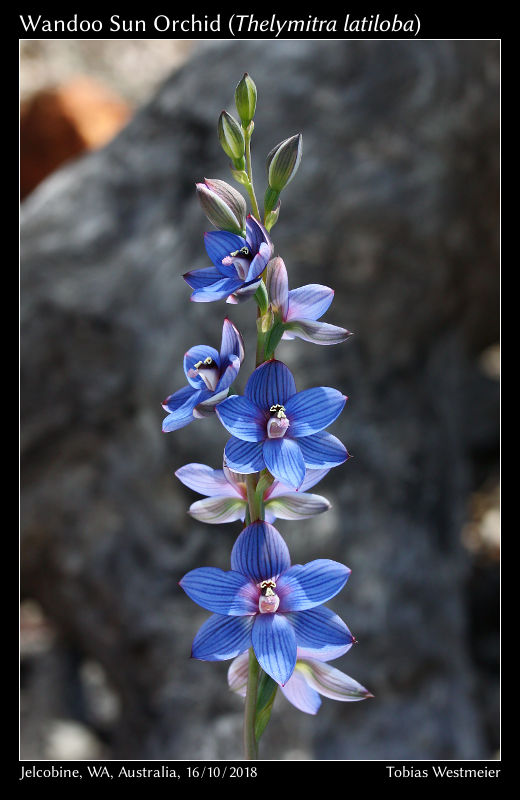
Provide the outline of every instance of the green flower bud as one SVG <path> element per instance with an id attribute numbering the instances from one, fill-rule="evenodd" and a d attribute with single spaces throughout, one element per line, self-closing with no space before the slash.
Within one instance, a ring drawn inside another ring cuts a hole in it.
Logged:
<path id="1" fill-rule="evenodd" d="M 244 129 L 248 126 L 254 117 L 257 99 L 257 92 L 255 84 L 246 72 L 237 86 L 235 92 L 235 101 L 237 110 Z"/>
<path id="2" fill-rule="evenodd" d="M 302 152 L 302 137 L 300 133 L 285 140 L 277 145 L 267 156 L 267 163 L 268 181 L 271 188 L 279 193 L 288 185 L 296 173 L 300 163 Z"/>
<path id="3" fill-rule="evenodd" d="M 234 167 L 238 169 L 243 169 L 245 165 L 244 153 L 245 149 L 245 142 L 242 130 L 238 122 L 227 112 L 223 111 L 220 116 L 218 122 L 218 134 L 221 145 L 224 151 L 232 160 Z"/>
<path id="4" fill-rule="evenodd" d="M 247 209 L 245 200 L 235 189 L 224 181 L 215 179 L 204 179 L 204 183 L 197 183 L 196 188 L 199 199 L 204 212 L 211 223 L 218 229 L 241 235 L 245 230 Z"/>

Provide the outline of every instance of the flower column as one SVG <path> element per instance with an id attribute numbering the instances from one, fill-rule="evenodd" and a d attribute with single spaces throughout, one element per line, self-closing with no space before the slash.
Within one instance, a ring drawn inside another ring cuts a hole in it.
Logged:
<path id="1" fill-rule="evenodd" d="M 179 582 L 193 600 L 213 613 L 194 638 L 192 656 L 206 661 L 234 659 L 227 676 L 231 689 L 245 696 L 244 757 L 256 759 L 258 742 L 269 720 L 278 685 L 293 705 L 308 713 L 317 713 L 320 694 L 340 700 L 359 700 L 371 696 L 365 688 L 327 663 L 345 653 L 355 640 L 343 621 L 324 604 L 343 588 L 351 569 L 327 558 L 292 566 L 287 545 L 272 523 L 277 518 L 302 519 L 328 510 L 327 499 L 304 492 L 349 457 L 345 446 L 325 429 L 339 416 L 348 398 L 332 387 L 318 387 L 298 392 L 290 369 L 274 357 L 279 340 L 298 338 L 321 345 L 339 344 L 349 336 L 348 330 L 319 321 L 332 302 L 333 290 L 315 283 L 290 291 L 284 260 L 275 256 L 270 234 L 279 217 L 281 193 L 299 169 L 302 141 L 300 133 L 281 142 L 267 156 L 268 183 L 265 194 L 262 223 L 252 178 L 250 147 L 256 103 L 256 87 L 247 73 L 237 86 L 235 96 L 240 122 L 224 111 L 219 118 L 218 133 L 222 147 L 231 160 L 232 177 L 248 191 L 253 213 L 248 216 L 243 196 L 222 180 L 210 179 L 196 185 L 203 210 L 217 230 L 205 234 L 205 246 L 213 266 L 185 273 L 184 278 L 193 290 L 191 301 L 241 303 L 254 295 L 258 308 L 256 366 L 241 395 L 229 395 L 245 355 L 241 335 L 229 319 L 224 320 L 220 352 L 207 345 L 192 346 L 183 359 L 188 386 L 167 397 L 163 430 L 167 433 L 206 416 L 216 416 L 232 436 L 225 446 L 223 471 L 200 464 L 188 464 L 175 473 L 184 483 L 207 498 L 191 505 L 192 515 L 212 524 L 240 519 L 246 523 L 233 548 L 229 572 L 211 567 L 195 568 Z"/>

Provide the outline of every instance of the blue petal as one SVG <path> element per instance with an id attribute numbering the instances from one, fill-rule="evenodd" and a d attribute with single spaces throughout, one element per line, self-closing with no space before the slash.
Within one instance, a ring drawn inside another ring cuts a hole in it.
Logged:
<path id="1" fill-rule="evenodd" d="M 242 281 L 240 279 L 232 278 L 224 278 L 211 286 L 196 289 L 189 298 L 194 302 L 211 302 L 226 298 L 230 294 L 234 292 L 242 285 Z"/>
<path id="2" fill-rule="evenodd" d="M 225 231 L 212 231 L 204 234 L 204 243 L 209 257 L 222 275 L 230 277 L 236 275 L 235 267 L 231 264 L 227 266 L 222 265 L 222 260 L 231 254 L 230 253 L 240 249 L 246 245 L 246 241 L 241 236 Z"/>
<path id="3" fill-rule="evenodd" d="M 162 422 L 162 432 L 167 433 L 181 428 L 192 422 L 194 418 L 193 411 L 196 405 L 210 394 L 207 390 L 196 391 L 190 387 L 184 387 L 190 390 L 189 398 L 182 390 L 169 397 L 166 403 L 168 410 L 173 406 L 178 405 Z M 184 401 L 181 405 L 181 397 L 175 397 L 183 392 Z"/>
<path id="4" fill-rule="evenodd" d="M 222 274 L 214 267 L 210 267 L 187 272 L 182 276 L 189 286 L 195 289 L 201 288 L 209 286 L 222 279 Z"/>
<path id="5" fill-rule="evenodd" d="M 324 478 L 331 469 L 327 468 L 325 469 L 307 469 L 306 471 L 304 480 L 299 489 L 300 492 L 305 492 L 314 486 Z M 271 486 L 264 494 L 264 499 L 265 501 L 273 499 L 286 494 L 292 488 L 279 481 L 275 481 Z"/>
<path id="6" fill-rule="evenodd" d="M 294 438 L 309 436 L 322 430 L 330 425 L 339 415 L 343 409 L 347 398 L 342 393 L 335 389 L 327 387 L 315 387 L 298 393 L 289 399 L 285 404 L 286 414 L 290 421 L 289 435 Z"/>
<path id="7" fill-rule="evenodd" d="M 266 286 L 271 304 L 274 310 L 278 310 L 285 321 L 288 305 L 288 277 L 286 268 L 284 262 L 281 257 L 276 257 L 270 262 L 266 277 Z"/>
<path id="8" fill-rule="evenodd" d="M 199 345 L 191 348 L 185 353 L 183 366 L 186 377 L 189 383 L 196 389 L 206 388 L 204 381 L 200 376 L 194 374 L 195 372 L 194 365 L 208 357 L 212 358 L 220 370 L 220 355 L 214 348 L 204 345 Z"/>
<path id="9" fill-rule="evenodd" d="M 191 463 L 182 467 L 175 472 L 176 477 L 185 485 L 200 494 L 210 497 L 242 497 L 238 487 L 228 481 L 223 470 L 216 470 L 206 465 L 197 463 Z"/>
<path id="10" fill-rule="evenodd" d="M 252 631 L 252 643 L 256 657 L 262 669 L 281 685 L 285 685 L 293 673 L 296 662 L 297 649 L 295 632 L 290 622 L 283 615 L 266 613 L 256 616 Z"/>
<path id="11" fill-rule="evenodd" d="M 218 614 L 238 616 L 258 613 L 258 598 L 256 589 L 245 576 L 236 572 L 225 572 L 221 569 L 210 567 L 193 569 L 183 577 L 179 584 L 192 600 L 203 607 Z"/>
<path id="12" fill-rule="evenodd" d="M 233 323 L 226 317 L 223 324 L 220 354 L 221 362 L 223 363 L 233 355 L 238 357 L 241 363 L 243 361 L 245 353 L 244 350 L 244 344 L 242 336 Z"/>
<path id="13" fill-rule="evenodd" d="M 238 356 L 231 356 L 223 361 L 225 362 L 221 363 L 221 377 L 215 389 L 215 393 L 218 393 L 230 387 L 236 378 L 240 370 L 241 363 Z"/>
<path id="14" fill-rule="evenodd" d="M 310 436 L 298 438 L 298 443 L 302 452 L 306 466 L 313 469 L 320 468 L 330 468 L 343 463 L 348 459 L 349 455 L 345 447 L 336 437 L 331 434 L 321 431 Z"/>
<path id="15" fill-rule="evenodd" d="M 244 575 L 256 584 L 271 578 L 276 579 L 282 573 L 288 570 L 291 564 L 289 552 L 285 542 L 275 527 L 263 521 L 257 521 L 246 527 L 236 540 L 231 556 L 231 569 Z"/>
<path id="16" fill-rule="evenodd" d="M 266 436 L 266 416 L 262 413 L 258 407 L 245 397 L 234 395 L 221 402 L 217 409 L 217 414 L 224 427 L 234 436 L 242 440 L 250 442 L 261 442 Z"/>
<path id="17" fill-rule="evenodd" d="M 331 304 L 334 297 L 334 291 L 328 287 L 317 284 L 311 284 L 289 291 L 287 321 L 296 320 L 318 320 L 327 310 Z"/>
<path id="18" fill-rule="evenodd" d="M 291 677 L 285 686 L 281 687 L 281 690 L 289 702 L 301 711 L 311 714 L 316 714 L 321 705 L 321 699 L 317 691 L 308 685 L 303 673 L 299 669 L 297 665 Z"/>
<path id="19" fill-rule="evenodd" d="M 253 616 L 240 617 L 224 616 L 215 613 L 201 626 L 194 639 L 192 647 L 192 657 L 199 660 L 214 661 L 227 660 L 241 654 L 251 646 L 251 631 L 254 620 Z"/>
<path id="20" fill-rule="evenodd" d="M 261 442 L 246 442 L 233 436 L 227 443 L 225 447 L 225 458 L 227 465 L 231 470 L 248 474 L 259 471 L 265 467 Z"/>
<path id="21" fill-rule="evenodd" d="M 337 344 L 342 342 L 352 335 L 350 331 L 340 327 L 326 323 L 309 320 L 300 319 L 287 322 L 282 338 L 289 339 L 299 338 L 305 341 L 326 346 Z"/>
<path id="22" fill-rule="evenodd" d="M 197 396 L 199 393 L 191 386 L 186 386 L 166 398 L 162 405 L 165 411 L 173 412 L 184 406 L 193 397 Z"/>
<path id="23" fill-rule="evenodd" d="M 265 243 L 272 249 L 272 243 L 268 233 L 264 226 L 255 219 L 252 215 L 248 215 L 246 222 L 246 234 L 247 244 L 254 255 L 258 253 L 262 244 Z"/>
<path id="24" fill-rule="evenodd" d="M 260 277 L 247 284 L 245 283 L 226 299 L 226 303 L 237 304 L 245 302 L 253 295 L 255 294 L 261 281 Z"/>
<path id="25" fill-rule="evenodd" d="M 323 605 L 304 611 L 290 613 L 287 616 L 291 621 L 295 630 L 298 649 L 298 658 L 308 657 L 328 661 L 339 657 L 345 653 L 351 648 L 353 641 L 353 636 L 344 622 L 331 610 Z"/>
<path id="26" fill-rule="evenodd" d="M 271 257 L 271 248 L 266 244 L 262 242 L 258 253 L 251 262 L 246 278 L 246 285 L 256 280 L 264 270 Z"/>
<path id="27" fill-rule="evenodd" d="M 266 439 L 263 445 L 263 454 L 265 463 L 270 472 L 276 479 L 297 490 L 301 485 L 305 476 L 305 464 L 302 453 L 297 442 L 294 440 L 285 437 L 277 439 Z"/>
<path id="28" fill-rule="evenodd" d="M 268 411 L 272 405 L 280 404 L 284 405 L 292 395 L 296 394 L 296 387 L 292 374 L 286 365 L 278 360 L 273 359 L 257 367 L 251 375 L 245 387 L 245 395 L 262 410 Z"/>
<path id="29" fill-rule="evenodd" d="M 277 583 L 277 593 L 280 598 L 280 611 L 301 611 L 312 608 L 326 602 L 337 594 L 344 586 L 350 574 L 351 570 L 341 563 L 327 559 L 318 559 L 303 565 L 295 565 L 282 575 Z"/>

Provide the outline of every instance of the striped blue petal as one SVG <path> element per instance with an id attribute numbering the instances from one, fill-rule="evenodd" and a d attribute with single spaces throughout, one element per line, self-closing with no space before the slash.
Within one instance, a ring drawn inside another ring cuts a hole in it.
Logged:
<path id="1" fill-rule="evenodd" d="M 325 346 L 337 344 L 342 342 L 352 335 L 350 331 L 335 325 L 309 320 L 304 320 L 300 319 L 287 322 L 285 328 L 282 339 L 290 339 L 299 338 L 305 341 Z"/>
<path id="2" fill-rule="evenodd" d="M 324 431 L 321 431 L 310 436 L 298 438 L 298 443 L 302 453 L 306 466 L 311 469 L 324 468 L 331 468 L 343 463 L 348 459 L 349 455 L 345 447 L 338 438 Z"/>
<path id="3" fill-rule="evenodd" d="M 237 572 L 225 572 L 221 569 L 209 567 L 195 569 L 187 573 L 182 579 L 179 584 L 193 601 L 205 608 L 219 614 L 238 616 L 258 613 L 258 600 L 257 593 L 248 578 Z"/>
<path id="4" fill-rule="evenodd" d="M 234 324 L 226 317 L 223 324 L 220 352 L 221 363 L 223 363 L 233 355 L 238 357 L 241 363 L 243 360 L 245 355 L 243 338 L 242 336 Z"/>
<path id="5" fill-rule="evenodd" d="M 327 310 L 331 304 L 334 297 L 334 290 L 328 287 L 317 284 L 311 284 L 289 291 L 288 299 L 288 311 L 286 317 L 286 321 L 297 320 L 318 320 Z"/>
<path id="6" fill-rule="evenodd" d="M 266 439 L 263 445 L 263 455 L 265 463 L 270 472 L 276 479 L 297 490 L 301 485 L 305 477 L 305 463 L 302 453 L 298 444 L 295 440 L 285 437 L 278 439 Z"/>
<path id="7" fill-rule="evenodd" d="M 289 398 L 296 393 L 296 387 L 292 374 L 286 365 L 278 360 L 273 359 L 257 367 L 251 375 L 245 387 L 245 395 L 262 410 L 268 411 L 272 405 L 280 404 L 285 405 Z"/>
<path id="8" fill-rule="evenodd" d="M 236 572 L 243 574 L 256 584 L 272 578 L 277 578 L 282 573 L 289 569 L 291 563 L 287 545 L 275 527 L 265 521 L 257 521 L 245 528 L 236 540 L 231 556 L 231 568 Z"/>
<path id="9" fill-rule="evenodd" d="M 308 657 L 323 660 L 331 660 L 339 657 L 348 651 L 352 646 L 354 638 L 343 620 L 329 608 L 321 605 L 308 610 L 289 613 L 288 617 L 291 621 L 295 630 L 298 649 L 298 658 Z"/>
<path id="10" fill-rule="evenodd" d="M 252 215 L 248 215 L 246 222 L 246 233 L 247 245 L 254 254 L 258 253 L 262 244 L 265 243 L 272 249 L 272 243 L 268 233 L 264 226 L 255 219 Z"/>
<path id="11" fill-rule="evenodd" d="M 271 256 L 271 249 L 267 244 L 262 243 L 257 254 L 250 263 L 245 282 L 250 283 L 258 278 L 265 269 Z"/>
<path id="12" fill-rule="evenodd" d="M 226 429 L 234 436 L 248 442 L 261 442 L 266 436 L 266 416 L 257 406 L 244 396 L 233 395 L 221 402 L 216 410 L 219 418 Z"/>
<path id="13" fill-rule="evenodd" d="M 181 428 L 192 422 L 194 418 L 193 412 L 196 405 L 211 394 L 206 390 L 201 390 L 197 391 L 190 386 L 183 389 L 168 398 L 165 402 L 164 407 L 171 412 L 165 417 L 162 423 L 162 432 L 167 433 Z"/>
<path id="14" fill-rule="evenodd" d="M 262 669 L 274 679 L 280 685 L 285 685 L 293 673 L 296 662 L 297 649 L 295 632 L 289 620 L 282 615 L 277 613 L 273 614 L 267 613 L 257 615 L 254 622 L 252 632 L 252 644 L 257 659 Z"/>
<path id="15" fill-rule="evenodd" d="M 275 311 L 279 311 L 282 319 L 285 319 L 288 307 L 288 277 L 286 268 L 282 257 L 276 257 L 269 263 L 266 278 L 266 286 L 271 305 Z"/>
<path id="16" fill-rule="evenodd" d="M 162 404 L 163 409 L 166 411 L 173 412 L 179 409 L 191 401 L 191 399 L 199 394 L 192 386 L 186 386 L 166 398 Z"/>
<path id="17" fill-rule="evenodd" d="M 241 497 L 240 491 L 236 485 L 227 480 L 225 473 L 221 470 L 216 470 L 206 465 L 198 463 L 191 463 L 182 467 L 175 472 L 176 477 L 185 485 L 200 494 L 210 497 Z"/>
<path id="18" fill-rule="evenodd" d="M 281 690 L 289 702 L 301 711 L 310 714 L 316 714 L 321 705 L 321 699 L 317 691 L 308 684 L 304 676 L 297 663 L 296 667 L 291 677 L 285 686 L 281 687 Z"/>
<path id="19" fill-rule="evenodd" d="M 196 389 L 206 388 L 206 385 L 201 377 L 197 373 L 195 366 L 199 361 L 203 362 L 206 358 L 210 358 L 216 363 L 217 373 L 220 369 L 220 354 L 212 347 L 204 345 L 198 345 L 191 348 L 185 353 L 183 365 L 186 377 L 189 383 Z"/>
<path id="20" fill-rule="evenodd" d="M 330 470 L 328 467 L 324 469 L 307 469 L 304 480 L 299 490 L 301 492 L 306 491 L 314 486 L 326 476 Z M 264 497 L 265 501 L 287 494 L 290 488 L 281 482 L 275 481 L 269 489 L 265 492 Z"/>
<path id="21" fill-rule="evenodd" d="M 262 442 L 247 442 L 233 436 L 226 444 L 224 454 L 227 465 L 231 470 L 248 474 L 262 470 L 265 466 L 262 449 Z"/>
<path id="22" fill-rule="evenodd" d="M 242 280 L 234 278 L 223 278 L 210 286 L 197 289 L 191 295 L 190 300 L 194 302 L 211 302 L 223 299 L 234 292 L 242 285 Z"/>
<path id="23" fill-rule="evenodd" d="M 286 414 L 290 421 L 289 435 L 295 438 L 308 436 L 318 432 L 329 426 L 341 413 L 347 399 L 342 393 L 335 389 L 327 387 L 315 387 L 296 394 L 285 403 Z"/>
<path id="24" fill-rule="evenodd" d="M 239 304 L 247 301 L 251 296 L 255 294 L 261 281 L 261 277 L 249 283 L 245 283 L 227 298 L 226 302 L 232 304 Z"/>
<path id="25" fill-rule="evenodd" d="M 191 288 L 197 289 L 209 286 L 222 279 L 221 273 L 214 266 L 212 267 L 189 271 L 182 276 Z"/>
<path id="26" fill-rule="evenodd" d="M 241 362 L 237 356 L 230 356 L 221 366 L 221 377 L 217 384 L 215 391 L 217 393 L 229 388 L 235 380 L 240 370 Z"/>
<path id="27" fill-rule="evenodd" d="M 336 595 L 344 586 L 350 574 L 351 570 L 341 563 L 327 559 L 318 559 L 303 565 L 294 565 L 280 577 L 277 583 L 277 593 L 280 599 L 279 610 L 283 612 L 296 611 L 301 611 L 312 608 L 326 602 Z"/>
<path id="28" fill-rule="evenodd" d="M 190 515 L 200 521 L 211 524 L 220 524 L 237 520 L 243 519 L 247 503 L 245 499 L 237 497 L 207 497 L 192 504 L 189 509 Z"/>
<path id="29" fill-rule="evenodd" d="M 254 620 L 253 616 L 239 617 L 223 616 L 215 613 L 201 626 L 194 639 L 192 647 L 192 657 L 199 660 L 214 661 L 227 660 L 239 655 L 251 646 L 251 632 Z"/>
<path id="30" fill-rule="evenodd" d="M 204 243 L 209 257 L 222 275 L 230 277 L 236 275 L 236 270 L 232 264 L 226 266 L 222 264 L 222 260 L 231 254 L 230 253 L 240 249 L 247 244 L 243 237 L 226 231 L 213 231 L 204 234 Z"/>
<path id="31" fill-rule="evenodd" d="M 296 520 L 308 518 L 325 512 L 330 509 L 330 502 L 324 497 L 317 495 L 299 491 L 297 492 L 293 491 L 283 495 L 277 495 L 276 497 L 268 499 L 265 503 L 265 510 L 268 510 L 278 518 L 292 520 Z"/>

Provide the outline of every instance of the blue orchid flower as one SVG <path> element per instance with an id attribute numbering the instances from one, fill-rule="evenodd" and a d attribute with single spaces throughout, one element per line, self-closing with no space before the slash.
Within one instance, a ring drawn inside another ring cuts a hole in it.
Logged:
<path id="1" fill-rule="evenodd" d="M 328 664 L 321 654 L 314 654 L 314 658 L 308 656 L 313 650 L 305 650 L 298 647 L 296 667 L 289 681 L 280 689 L 290 703 L 303 712 L 315 715 L 321 706 L 320 695 L 343 702 L 359 701 L 373 697 L 372 693 L 354 679 Z M 228 684 L 230 689 L 241 696 L 246 697 L 248 677 L 248 653 L 244 653 L 233 660 L 228 671 Z M 352 643 L 343 648 L 343 652 L 347 651 L 352 645 Z"/>
<path id="2" fill-rule="evenodd" d="M 256 368 L 247 382 L 244 396 L 233 395 L 218 405 L 217 414 L 221 422 L 232 435 L 225 448 L 225 461 L 231 470 L 248 474 L 267 468 L 276 479 L 295 489 L 299 489 L 305 478 L 306 468 L 313 469 L 331 468 L 346 461 L 349 456 L 345 447 L 336 437 L 324 431 L 340 414 L 348 398 L 334 388 L 319 387 L 297 392 L 293 376 L 287 366 L 278 360 L 272 359 Z"/>
<path id="3" fill-rule="evenodd" d="M 272 309 L 279 321 L 283 323 L 284 327 L 283 339 L 293 339 L 297 337 L 307 341 L 321 345 L 333 345 L 344 341 L 352 334 L 348 330 L 328 323 L 318 322 L 331 304 L 334 296 L 334 290 L 326 286 L 318 284 L 311 284 L 289 291 L 287 271 L 282 258 L 276 257 L 270 261 L 266 275 L 266 285 L 270 300 Z"/>
<path id="4" fill-rule="evenodd" d="M 231 554 L 231 571 L 226 572 L 216 568 L 198 568 L 187 573 L 179 583 L 193 601 L 214 613 L 201 627 L 195 637 L 192 648 L 192 657 L 202 660 L 216 661 L 234 658 L 252 647 L 261 668 L 282 686 L 288 682 L 296 666 L 298 647 L 308 649 L 327 658 L 333 658 L 354 640 L 344 621 L 322 604 L 340 592 L 352 571 L 344 565 L 328 559 L 315 560 L 304 565 L 291 565 L 288 548 L 278 531 L 269 523 L 258 521 L 245 528 L 236 541 Z"/>
<path id="5" fill-rule="evenodd" d="M 195 418 L 207 416 L 215 411 L 215 406 L 227 396 L 231 385 L 237 376 L 244 357 L 244 348 L 242 336 L 230 320 L 226 318 L 223 324 L 220 353 L 210 346 L 200 345 L 190 348 L 184 356 L 184 369 L 189 385 L 169 396 L 162 405 L 165 411 L 169 412 L 162 425 L 163 432 L 171 432 L 187 425 Z"/>
<path id="6" fill-rule="evenodd" d="M 175 472 L 176 477 L 188 487 L 201 494 L 206 495 L 204 499 L 191 504 L 189 512 L 194 518 L 207 523 L 218 524 L 245 518 L 248 505 L 246 482 L 246 476 L 232 471 L 225 464 L 222 470 L 216 470 L 206 465 L 198 463 L 191 463 L 182 467 Z M 313 487 L 328 473 L 329 469 L 308 470 L 298 493 L 279 481 L 275 481 L 263 491 L 264 519 L 271 524 L 277 518 L 294 520 L 305 519 L 327 511 L 330 507 L 329 500 L 319 495 L 307 493 L 306 489 Z"/>
<path id="7" fill-rule="evenodd" d="M 195 302 L 211 302 L 226 298 L 228 302 L 237 304 L 256 292 L 260 282 L 260 277 L 273 253 L 273 245 L 265 228 L 250 214 L 246 221 L 246 237 L 222 230 L 205 233 L 204 238 L 207 252 L 214 266 L 189 272 L 183 275 L 184 280 L 194 289 L 190 299 Z"/>

